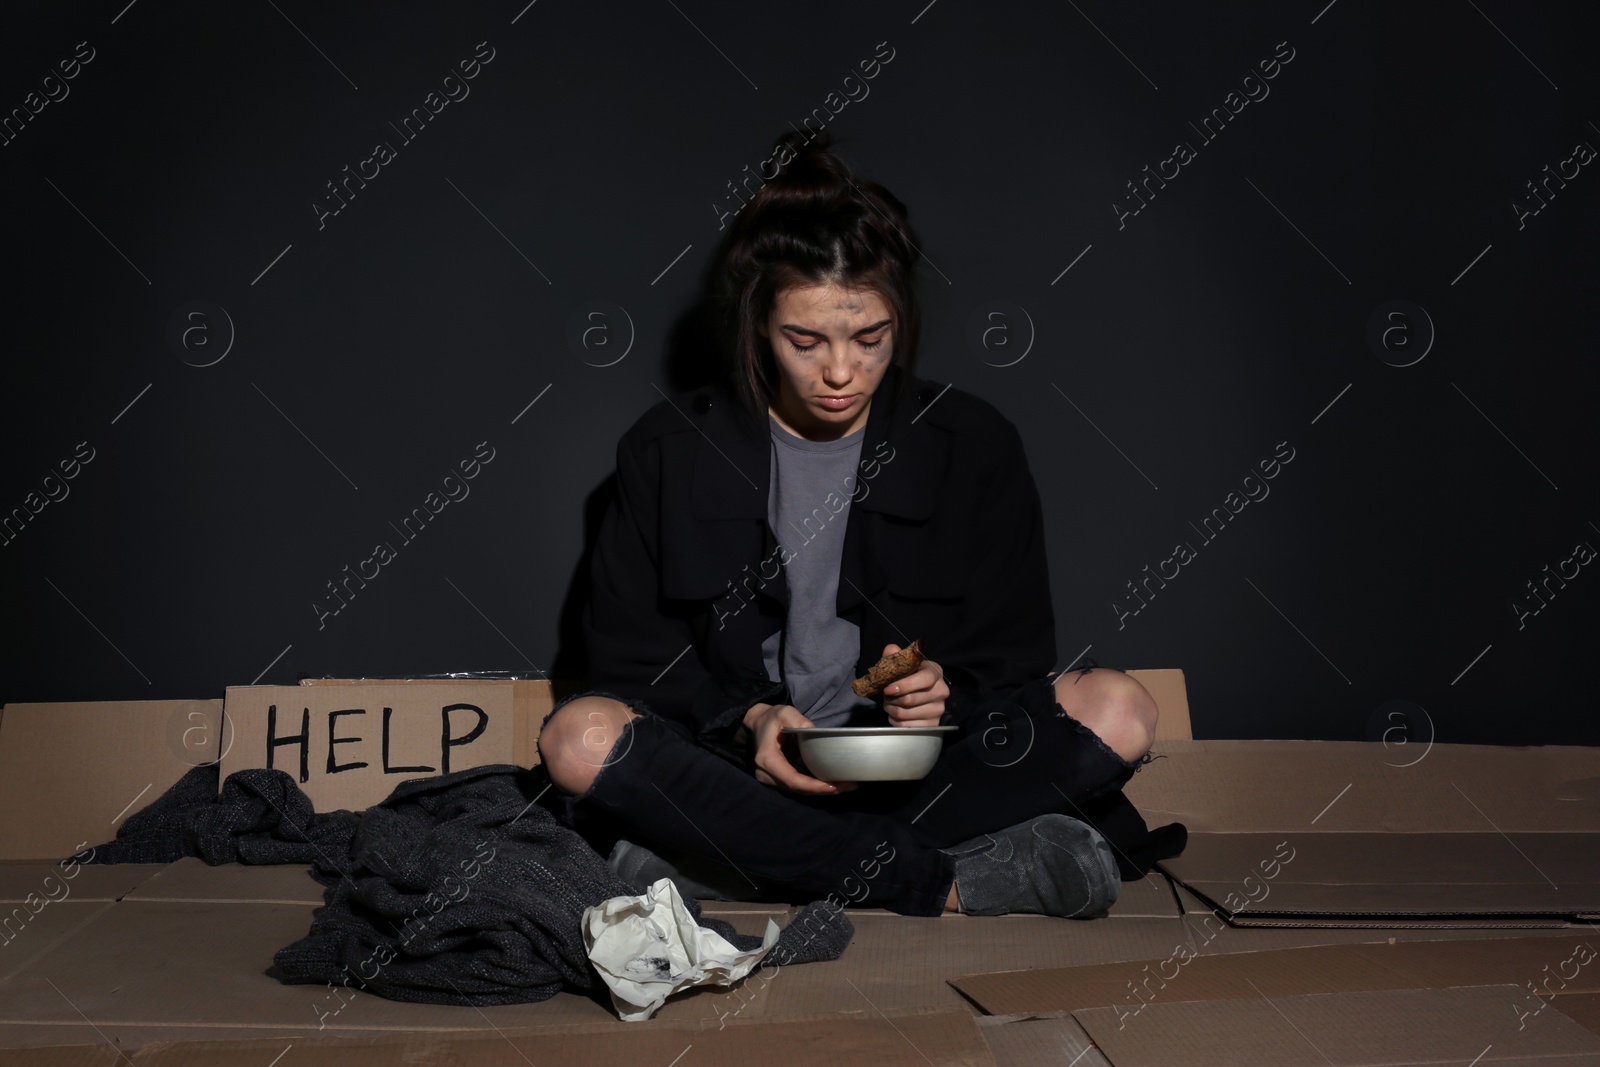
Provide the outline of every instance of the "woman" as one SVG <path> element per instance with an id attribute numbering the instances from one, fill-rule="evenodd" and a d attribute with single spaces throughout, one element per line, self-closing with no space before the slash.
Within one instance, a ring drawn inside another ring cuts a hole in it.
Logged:
<path id="1" fill-rule="evenodd" d="M 1150 832 L 1119 789 L 1148 757 L 1157 715 L 1152 697 L 1124 672 L 1087 668 L 1047 678 L 1056 650 L 1039 499 L 1016 428 L 979 397 L 915 379 L 917 246 L 902 203 L 878 184 L 856 180 L 822 136 L 808 142 L 796 133 L 777 142 L 777 173 L 739 213 L 718 254 L 718 291 L 731 319 L 733 366 L 723 382 L 652 407 L 623 437 L 617 448 L 618 498 L 604 521 L 592 561 L 593 597 L 584 614 L 592 690 L 564 700 L 543 725 L 539 748 L 568 820 L 601 848 L 622 837 L 681 862 L 715 863 L 750 894 L 805 901 L 828 894 L 909 914 L 1034 912 L 1071 916 L 1099 913 L 1115 901 L 1120 883 L 1182 849 L 1181 825 Z M 781 744 L 784 726 L 957 724 L 930 776 L 911 783 L 827 783 L 808 774 Z M 875 701 L 856 696 L 848 683 L 915 636 L 931 658 Z"/>

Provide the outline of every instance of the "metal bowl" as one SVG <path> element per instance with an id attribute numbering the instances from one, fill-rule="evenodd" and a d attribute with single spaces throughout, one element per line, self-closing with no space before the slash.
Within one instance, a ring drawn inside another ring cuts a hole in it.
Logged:
<path id="1" fill-rule="evenodd" d="M 928 727 L 784 727 L 783 733 L 797 735 L 802 759 L 815 777 L 832 782 L 911 780 L 924 778 L 934 766 L 941 752 L 943 735 L 958 730 L 957 726 L 932 726 Z"/>

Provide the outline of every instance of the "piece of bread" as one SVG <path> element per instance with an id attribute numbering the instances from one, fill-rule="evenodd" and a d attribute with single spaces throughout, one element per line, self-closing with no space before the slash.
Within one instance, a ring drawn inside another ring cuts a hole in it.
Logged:
<path id="1" fill-rule="evenodd" d="M 858 696 L 867 697 L 876 696 L 887 686 L 915 672 L 921 665 L 925 657 L 920 647 L 920 639 L 914 639 L 912 643 L 896 653 L 884 656 L 869 670 L 868 674 L 852 681 L 852 689 Z"/>

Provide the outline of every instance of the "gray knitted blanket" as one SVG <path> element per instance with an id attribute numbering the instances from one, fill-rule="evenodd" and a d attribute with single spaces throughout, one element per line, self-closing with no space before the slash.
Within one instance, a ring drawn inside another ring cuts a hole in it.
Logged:
<path id="1" fill-rule="evenodd" d="M 124 821 L 114 841 L 94 847 L 89 863 L 160 863 L 194 855 L 209 863 L 310 863 L 312 877 L 324 886 L 325 907 L 314 916 L 308 935 L 274 954 L 278 978 L 285 983 L 340 983 L 393 1000 L 478 1006 L 542 1001 L 563 989 L 596 995 L 605 989 L 588 960 L 579 925 L 582 911 L 613 896 L 642 894 L 644 887 L 621 882 L 589 844 L 535 802 L 549 782 L 541 770 L 496 764 L 401 783 L 387 799 L 364 812 L 316 812 L 290 775 L 278 770 L 241 770 L 229 775 L 217 792 L 218 770 L 214 764 L 193 768 L 156 800 Z M 783 932 L 768 960 L 784 964 L 836 959 L 849 943 L 854 928 L 837 904 L 823 900 L 809 905 Z M 698 901 L 684 901 L 699 921 L 744 951 L 760 946 L 760 937 L 739 934 L 727 923 L 701 915 Z"/>

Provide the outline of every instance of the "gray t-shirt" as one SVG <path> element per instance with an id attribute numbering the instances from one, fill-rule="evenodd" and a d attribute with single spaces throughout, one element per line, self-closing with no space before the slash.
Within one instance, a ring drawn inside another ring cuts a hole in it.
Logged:
<path id="1" fill-rule="evenodd" d="M 860 629 L 854 623 L 837 615 L 836 604 L 845 532 L 864 435 L 864 428 L 836 441 L 816 442 L 793 435 L 768 413 L 773 442 L 768 518 L 780 548 L 790 598 L 785 626 L 762 643 L 768 679 L 787 682 L 791 703 L 817 726 L 843 726 L 856 708 L 876 708 L 876 701 L 856 695 L 850 685 L 860 650 Z"/>

